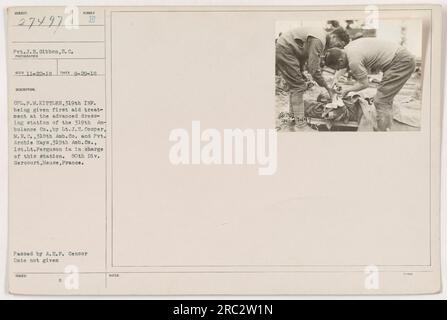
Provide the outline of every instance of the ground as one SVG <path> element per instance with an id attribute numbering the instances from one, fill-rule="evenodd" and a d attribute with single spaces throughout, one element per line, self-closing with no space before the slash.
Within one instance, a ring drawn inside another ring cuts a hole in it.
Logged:
<path id="1" fill-rule="evenodd" d="M 421 91 L 422 87 L 420 74 L 414 73 L 394 99 L 394 121 L 392 131 L 416 131 L 420 130 L 421 106 Z M 294 131 L 293 126 L 283 116 L 289 112 L 289 96 L 287 91 L 287 87 L 281 77 L 277 75 L 276 84 L 276 100 L 275 114 L 276 120 L 275 125 L 277 130 L 281 132 L 289 132 Z M 304 99 L 308 101 L 312 100 L 316 101 L 319 94 L 327 90 L 315 85 L 304 93 Z M 377 84 L 380 80 L 380 75 L 370 77 L 371 87 L 361 91 L 365 97 L 374 97 Z M 340 84 L 345 88 L 351 86 L 354 82 L 341 79 Z M 327 72 L 323 73 L 329 84 L 332 82 L 332 75 Z M 367 130 L 360 121 L 359 131 Z"/>

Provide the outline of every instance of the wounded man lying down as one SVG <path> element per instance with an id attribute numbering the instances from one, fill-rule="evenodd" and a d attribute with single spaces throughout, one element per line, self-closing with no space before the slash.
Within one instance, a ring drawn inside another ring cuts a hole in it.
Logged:
<path id="1" fill-rule="evenodd" d="M 353 91 L 359 91 L 369 86 L 368 77 L 368 73 L 376 73 L 382 71 L 383 76 L 373 101 L 377 111 L 377 122 L 379 131 L 390 131 L 393 120 L 393 109 L 392 107 L 394 98 L 411 76 L 415 69 L 415 58 L 408 50 L 398 44 L 374 38 L 362 38 L 351 42 L 343 49 L 334 48 L 327 51 L 325 57 L 325 62 L 328 67 L 337 70 L 350 70 L 353 76 L 357 81 L 353 86 L 342 91 L 342 96 Z"/>

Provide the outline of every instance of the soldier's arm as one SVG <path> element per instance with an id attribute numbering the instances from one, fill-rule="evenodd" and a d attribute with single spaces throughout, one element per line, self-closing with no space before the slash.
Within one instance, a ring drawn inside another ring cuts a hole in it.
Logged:
<path id="1" fill-rule="evenodd" d="M 319 86 L 324 87 L 330 94 L 332 97 L 332 93 L 329 86 L 326 82 L 322 75 L 320 64 L 320 58 L 323 52 L 324 47 L 320 40 L 312 37 L 308 39 L 309 43 L 308 50 L 308 59 L 307 63 L 309 72 L 312 76 Z"/>
<path id="2" fill-rule="evenodd" d="M 369 87 L 369 83 L 368 78 L 366 75 L 365 77 L 358 79 L 354 85 L 344 90 L 342 90 L 341 95 L 344 96 L 350 92 L 356 92 L 365 89 Z"/>

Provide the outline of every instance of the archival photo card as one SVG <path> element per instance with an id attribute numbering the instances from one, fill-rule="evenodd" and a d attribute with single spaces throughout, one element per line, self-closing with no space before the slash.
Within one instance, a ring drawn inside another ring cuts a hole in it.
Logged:
<path id="1" fill-rule="evenodd" d="M 441 6 L 415 5 L 292 7 L 12 7 L 7 10 L 9 146 L 9 291 L 14 294 L 79 295 L 111 294 L 165 295 L 432 294 L 441 291 L 440 267 L 441 75 Z"/>

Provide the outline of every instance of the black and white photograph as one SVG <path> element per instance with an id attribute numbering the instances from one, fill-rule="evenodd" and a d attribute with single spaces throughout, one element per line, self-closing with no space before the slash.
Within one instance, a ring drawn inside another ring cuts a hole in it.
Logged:
<path id="1" fill-rule="evenodd" d="M 421 3 L 351 3 L 337 1 L 226 3 L 206 0 L 162 3 L 151 0 L 127 1 L 82 1 L 44 0 L 34 5 L 24 0 L 2 0 L 0 18 L 4 36 L 0 41 L 1 90 L 0 130 L 0 300 L 137 299 L 155 300 L 146 308 L 151 320 L 160 310 L 163 319 L 268 318 L 286 319 L 301 312 L 293 300 L 447 299 L 445 252 L 447 185 L 445 165 L 446 148 L 445 75 L 445 5 Z"/>
<path id="2" fill-rule="evenodd" d="M 417 19 L 397 20 L 364 19 L 350 20 L 331 20 L 328 16 L 328 20 L 316 21 L 277 21 L 276 28 L 275 50 L 276 56 L 275 67 L 275 103 L 276 128 L 278 132 L 352 131 L 419 131 L 421 126 L 422 82 L 423 77 L 422 54 L 422 21 Z"/>

